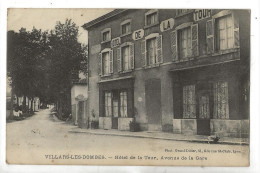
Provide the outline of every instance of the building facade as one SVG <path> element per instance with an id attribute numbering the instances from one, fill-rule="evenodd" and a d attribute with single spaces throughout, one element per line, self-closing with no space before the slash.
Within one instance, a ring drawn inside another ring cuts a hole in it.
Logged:
<path id="1" fill-rule="evenodd" d="M 229 136 L 241 137 L 249 135 L 249 96 L 250 56 L 250 10 L 187 9 L 117 9 L 82 26 L 88 31 L 89 56 L 88 101 L 89 110 L 87 115 L 99 123 L 99 128 L 108 129 L 129 130 L 129 121 L 136 121 L 140 126 L 141 130 L 157 131 L 164 131 L 176 133 L 189 134 Z M 92 114 L 98 115 L 93 117 Z"/>

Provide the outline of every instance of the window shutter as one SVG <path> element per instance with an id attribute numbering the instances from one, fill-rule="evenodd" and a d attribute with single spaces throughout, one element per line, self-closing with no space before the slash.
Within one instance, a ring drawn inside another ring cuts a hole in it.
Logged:
<path id="1" fill-rule="evenodd" d="M 143 40 L 141 43 L 141 51 L 142 55 L 141 58 L 142 66 L 145 67 L 147 63 L 146 48 L 146 40 Z"/>
<path id="2" fill-rule="evenodd" d="M 199 55 L 198 44 L 198 24 L 195 24 L 191 26 L 192 38 L 192 52 L 193 56 L 197 56 Z"/>
<path id="3" fill-rule="evenodd" d="M 130 46 L 130 61 L 131 69 L 134 69 L 134 46 L 133 42 Z"/>
<path id="4" fill-rule="evenodd" d="M 177 61 L 178 59 L 177 43 L 177 31 L 175 30 L 170 33 L 171 43 L 171 48 L 173 61 Z"/>
<path id="5" fill-rule="evenodd" d="M 240 47 L 239 36 L 239 18 L 233 15 L 234 27 L 234 47 L 236 48 Z"/>
<path id="6" fill-rule="evenodd" d="M 104 74 L 102 72 L 102 53 L 99 53 L 98 56 L 98 71 L 99 75 L 100 75 Z"/>
<path id="7" fill-rule="evenodd" d="M 156 38 L 157 40 L 157 53 L 158 61 L 159 63 L 163 63 L 162 47 L 162 35 L 160 35 Z"/>
<path id="8" fill-rule="evenodd" d="M 121 72 L 122 71 L 122 67 L 121 54 L 121 47 L 117 48 L 117 54 L 116 52 L 117 58 L 117 64 L 118 72 Z"/>
<path id="9" fill-rule="evenodd" d="M 109 67 L 109 72 L 112 73 L 113 73 L 113 50 L 110 50 L 109 53 L 109 58 L 110 62 Z"/>
<path id="10" fill-rule="evenodd" d="M 212 20 L 208 20 L 206 23 L 206 28 L 207 44 L 207 53 L 209 54 L 214 53 L 214 21 Z"/>

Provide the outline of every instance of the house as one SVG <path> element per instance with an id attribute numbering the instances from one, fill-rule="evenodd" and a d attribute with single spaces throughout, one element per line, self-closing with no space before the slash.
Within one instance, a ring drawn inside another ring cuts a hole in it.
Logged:
<path id="1" fill-rule="evenodd" d="M 99 122 L 99 128 L 108 129 L 129 130 L 129 122 L 134 120 L 140 124 L 141 130 L 156 131 L 165 131 L 174 133 L 189 134 L 230 136 L 239 137 L 249 135 L 249 117 L 250 35 L 250 10 L 198 9 L 117 9 L 83 25 L 88 32 L 89 55 L 88 59 L 89 63 L 88 94 L 89 99 L 88 106 L 88 116 Z M 92 117 L 93 112 L 96 116 Z"/>
<path id="2" fill-rule="evenodd" d="M 80 127 L 86 128 L 89 127 L 89 119 L 87 116 L 87 103 L 88 93 L 87 80 L 86 78 L 84 79 L 80 79 L 76 80 L 72 83 L 71 94 L 71 108 L 72 120 L 74 124 L 79 126 Z"/>

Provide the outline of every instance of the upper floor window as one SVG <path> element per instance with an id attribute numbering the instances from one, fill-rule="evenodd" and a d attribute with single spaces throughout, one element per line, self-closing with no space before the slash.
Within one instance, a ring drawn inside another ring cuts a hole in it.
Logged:
<path id="1" fill-rule="evenodd" d="M 188 12 L 192 10 L 190 9 L 177 9 L 176 14 L 176 15 L 180 15 Z"/>
<path id="2" fill-rule="evenodd" d="M 147 42 L 146 50 L 147 52 L 147 61 L 148 65 L 154 64 L 158 63 L 158 59 L 157 50 L 156 38 L 150 38 L 152 39 L 148 39 Z"/>
<path id="3" fill-rule="evenodd" d="M 123 43 L 117 50 L 117 60 L 118 72 L 124 72 L 129 71 L 133 69 L 134 69 L 134 44 L 129 42 L 125 42 L 127 43 Z"/>
<path id="4" fill-rule="evenodd" d="M 216 20 L 216 27 L 217 31 L 216 33 L 217 37 L 216 41 L 218 42 L 217 45 L 217 49 L 220 50 L 224 50 L 228 49 L 233 48 L 234 43 L 234 39 L 233 28 L 234 27 L 232 17 L 231 15 L 227 15 L 229 16 L 222 17 Z"/>
<path id="5" fill-rule="evenodd" d="M 207 46 L 207 50 L 208 54 L 215 53 L 213 52 L 219 51 L 223 51 L 231 49 L 238 48 L 239 46 L 239 24 L 238 20 L 239 20 L 231 11 L 227 10 L 223 10 L 213 16 L 213 19 L 207 21 L 206 26 Z"/>
<path id="6" fill-rule="evenodd" d="M 125 35 L 131 33 L 131 20 L 129 19 L 127 20 L 125 20 L 125 21 L 121 23 L 121 35 Z"/>
<path id="7" fill-rule="evenodd" d="M 179 31 L 179 39 L 180 37 L 179 42 L 179 51 L 180 57 L 184 58 L 188 57 L 192 55 L 191 40 L 191 27 L 186 27 L 188 28 L 185 28 Z"/>
<path id="8" fill-rule="evenodd" d="M 191 58 L 199 55 L 198 42 L 198 24 L 186 23 L 185 23 L 178 26 L 177 26 L 175 30 L 171 32 L 171 49 L 172 53 L 173 61 L 179 61 L 188 60 L 188 58 Z"/>
<path id="9" fill-rule="evenodd" d="M 99 74 L 102 76 L 111 75 L 109 74 L 113 73 L 113 51 L 110 49 L 104 49 L 99 55 Z"/>
<path id="10" fill-rule="evenodd" d="M 142 64 L 144 67 L 147 66 L 151 66 L 157 64 L 159 64 L 163 62 L 162 49 L 162 36 L 157 33 L 154 33 L 149 35 L 144 39 L 141 44 L 142 60 Z"/>
<path id="11" fill-rule="evenodd" d="M 157 24 L 159 22 L 158 17 L 158 10 L 152 10 L 148 11 L 145 15 L 145 25 L 148 26 L 155 24 Z"/>
<path id="12" fill-rule="evenodd" d="M 101 33 L 102 38 L 102 42 L 106 42 L 111 40 L 111 28 L 108 28 L 104 29 Z"/>

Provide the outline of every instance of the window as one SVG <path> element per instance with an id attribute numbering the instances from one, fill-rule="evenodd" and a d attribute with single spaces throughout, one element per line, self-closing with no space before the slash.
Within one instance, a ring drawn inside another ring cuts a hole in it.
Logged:
<path id="1" fill-rule="evenodd" d="M 127 117 L 127 92 L 125 91 L 121 92 L 120 93 L 120 113 L 121 117 Z"/>
<path id="2" fill-rule="evenodd" d="M 194 57 L 199 55 L 199 51 L 198 46 L 199 45 L 198 40 L 198 24 L 186 23 L 185 23 L 176 27 L 176 29 L 170 33 L 171 45 L 171 49 L 173 61 L 177 62 L 180 61 L 184 60 L 188 60 Z"/>
<path id="3" fill-rule="evenodd" d="M 226 52 L 230 52 L 225 50 L 230 50 L 241 47 L 240 46 L 239 39 L 239 18 L 229 10 L 224 10 L 212 16 L 213 19 L 207 21 L 206 24 L 207 47 L 207 53 L 210 54 L 217 52 L 222 52 L 220 53 Z"/>
<path id="4" fill-rule="evenodd" d="M 102 54 L 102 67 L 103 69 L 102 68 L 103 74 L 104 75 L 108 75 L 109 73 L 109 52 L 106 52 Z"/>
<path id="5" fill-rule="evenodd" d="M 109 75 L 113 73 L 113 52 L 112 50 L 107 48 L 102 51 L 101 52 L 99 55 L 99 75 L 104 76 Z"/>
<path id="6" fill-rule="evenodd" d="M 233 23 L 232 16 L 230 15 L 228 16 L 222 17 L 216 20 L 217 33 L 217 42 L 218 40 L 217 46 L 218 50 L 224 50 L 228 49 L 233 48 L 234 44 Z"/>
<path id="7" fill-rule="evenodd" d="M 129 23 L 123 24 L 122 27 L 122 32 L 121 30 L 123 36 L 125 34 L 131 33 L 131 28 L 130 21 Z"/>
<path id="8" fill-rule="evenodd" d="M 126 46 L 122 47 L 122 60 L 123 64 L 122 66 L 124 71 L 130 70 L 131 69 L 130 60 L 130 46 Z"/>
<path id="9" fill-rule="evenodd" d="M 180 15 L 188 12 L 192 10 L 190 9 L 177 9 L 176 14 L 176 15 Z"/>
<path id="10" fill-rule="evenodd" d="M 196 107 L 195 90 L 195 85 L 188 85 L 183 87 L 183 118 L 196 118 Z"/>
<path id="11" fill-rule="evenodd" d="M 155 33 L 146 37 L 145 40 L 143 40 L 141 44 L 142 60 L 143 67 L 149 66 L 152 67 L 153 65 L 157 65 L 163 62 L 162 49 L 162 36 L 156 33 Z"/>
<path id="12" fill-rule="evenodd" d="M 128 117 L 128 111 L 127 91 L 123 90 L 114 90 L 112 91 L 105 91 L 104 100 L 104 109 L 105 117 Z"/>
<path id="13" fill-rule="evenodd" d="M 217 82 L 215 83 L 214 84 L 214 109 L 213 118 L 218 119 L 227 119 L 229 118 L 229 114 L 228 93 L 228 83 L 226 82 Z"/>
<path id="14" fill-rule="evenodd" d="M 184 58 L 183 59 L 192 55 L 191 40 L 191 28 L 189 27 L 186 28 L 179 31 L 179 54 L 180 58 Z"/>
<path id="15" fill-rule="evenodd" d="M 111 28 L 108 28 L 104 29 L 101 33 L 102 38 L 102 42 L 106 42 L 111 40 Z"/>
<path id="16" fill-rule="evenodd" d="M 107 117 L 111 117 L 112 115 L 112 104 L 111 106 L 112 93 L 110 92 L 105 92 L 105 116 Z"/>
<path id="17" fill-rule="evenodd" d="M 158 61 L 157 53 L 156 38 L 152 38 L 152 39 L 147 40 L 147 48 L 146 52 L 147 50 L 148 65 L 152 64 L 156 64 Z"/>
<path id="18" fill-rule="evenodd" d="M 127 72 L 133 69 L 134 69 L 134 44 L 130 42 L 124 42 L 117 50 L 117 64 L 118 72 Z"/>
<path id="19" fill-rule="evenodd" d="M 159 22 L 158 19 L 158 10 L 152 10 L 148 11 L 145 15 L 145 25 L 148 26 L 155 24 L 157 24 Z"/>

